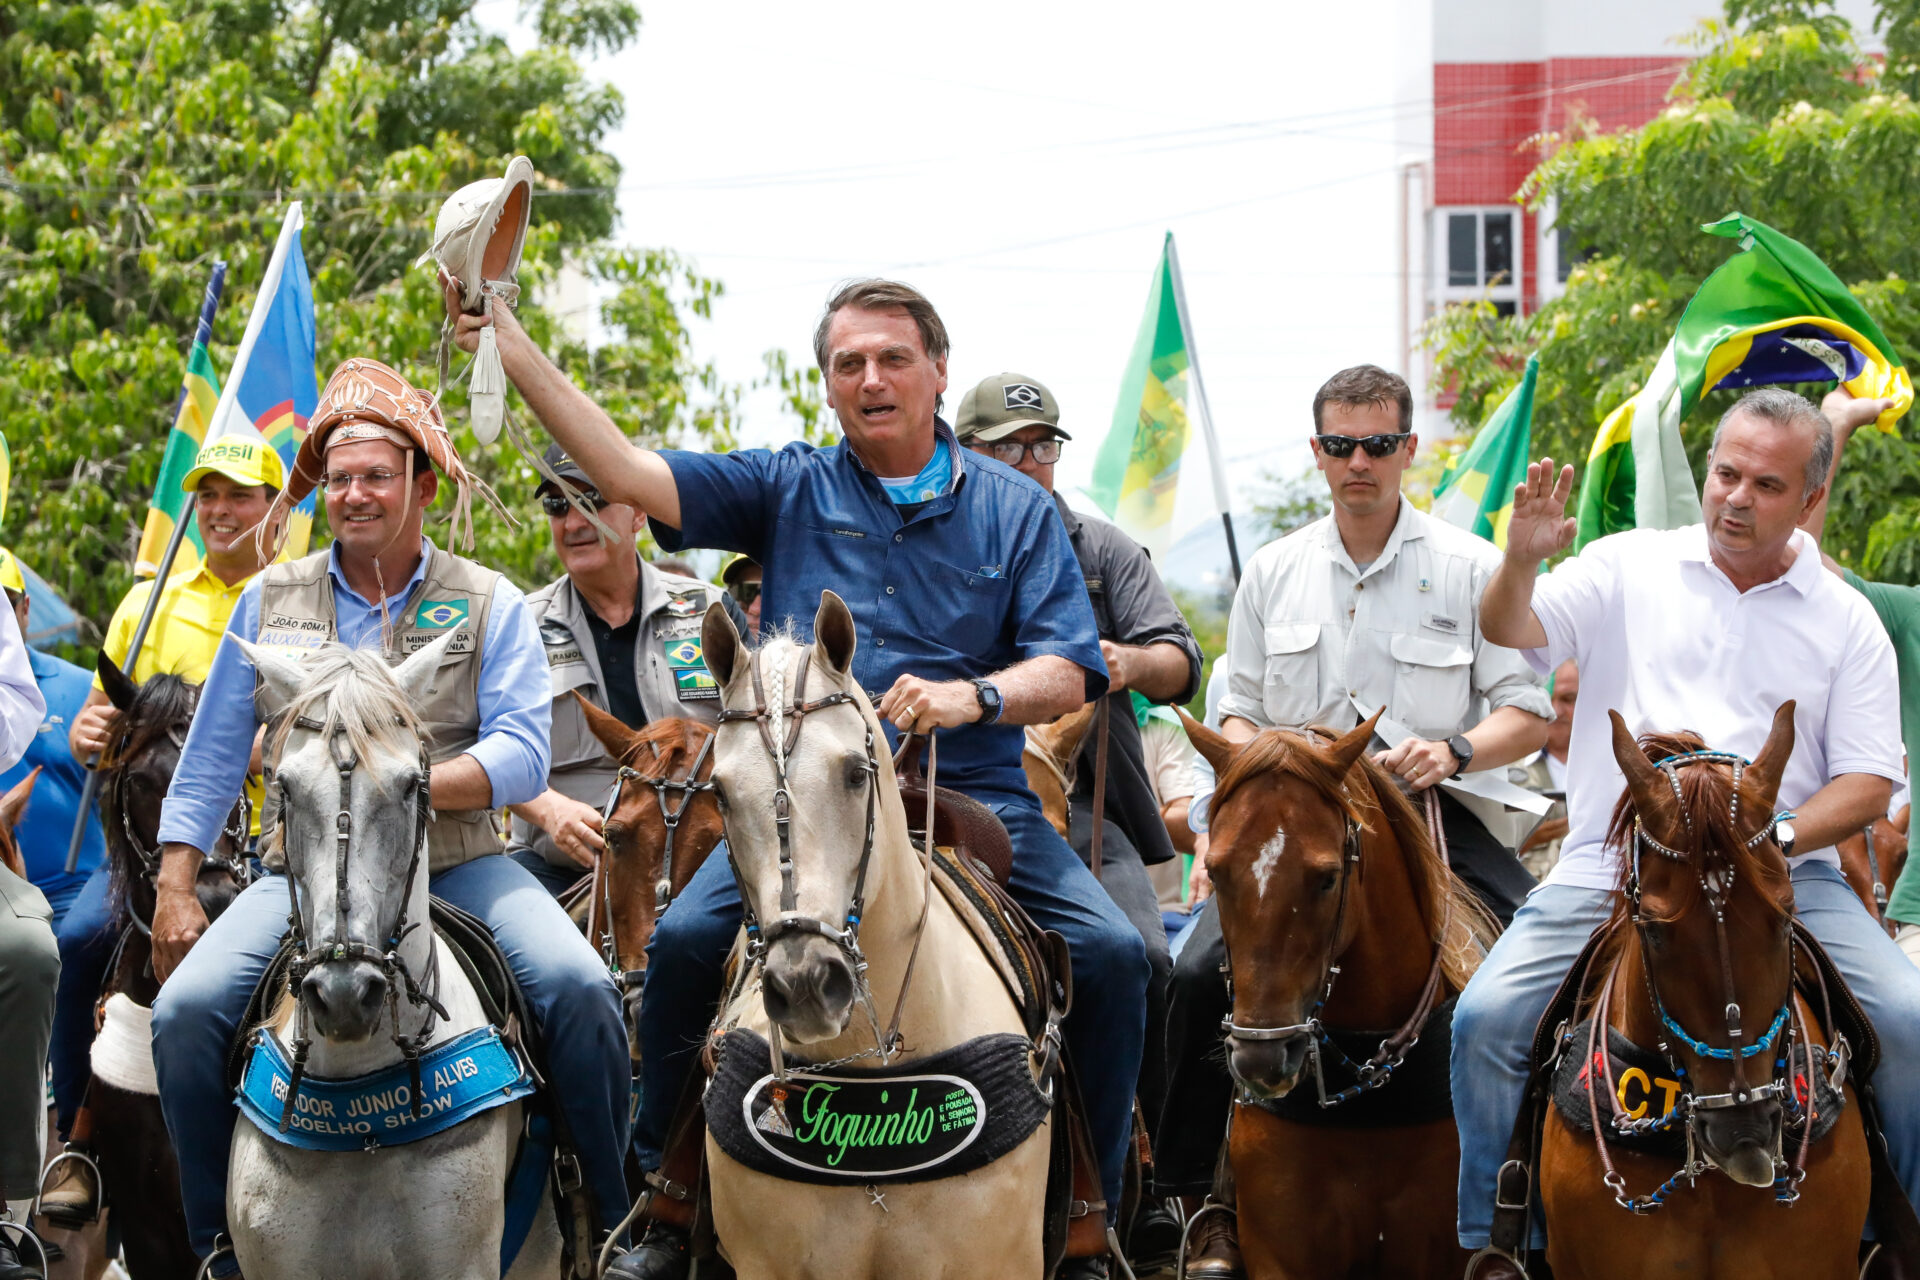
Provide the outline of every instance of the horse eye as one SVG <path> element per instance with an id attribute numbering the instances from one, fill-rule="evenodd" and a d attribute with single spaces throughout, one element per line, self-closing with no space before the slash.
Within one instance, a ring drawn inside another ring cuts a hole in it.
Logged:
<path id="1" fill-rule="evenodd" d="M 862 759 L 849 759 L 845 765 L 845 785 L 850 790 L 857 789 L 866 782 L 868 774 L 867 763 Z"/>
<path id="2" fill-rule="evenodd" d="M 1339 873 L 1330 871 L 1322 874 L 1318 884 L 1318 892 L 1323 896 L 1332 894 L 1338 887 L 1340 879 Z"/>

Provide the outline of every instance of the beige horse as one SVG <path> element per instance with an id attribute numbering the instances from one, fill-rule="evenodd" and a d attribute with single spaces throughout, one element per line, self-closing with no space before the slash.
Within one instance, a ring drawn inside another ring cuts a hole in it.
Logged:
<path id="1" fill-rule="evenodd" d="M 836 934 L 846 920 L 872 813 L 874 825 L 858 944 L 870 966 L 864 975 L 883 1026 L 898 1006 L 902 1044 L 892 1061 L 906 1063 L 983 1035 L 1022 1032 L 1021 1019 L 990 961 L 941 893 L 928 891 L 923 863 L 912 845 L 879 720 L 849 672 L 855 648 L 854 622 L 841 599 L 827 591 L 815 619 L 812 647 L 778 635 L 750 653 L 721 608 L 709 609 L 702 634 L 708 667 L 720 682 L 725 713 L 767 712 L 767 736 L 753 720 L 725 720 L 718 729 L 713 772 L 726 813 L 730 852 L 752 913 L 768 940 L 763 964 L 752 966 L 741 993 L 721 1014 L 716 1033 L 740 1027 L 780 1041 L 789 1057 L 821 1062 L 874 1050 L 875 1032 L 857 997 L 860 980 L 843 945 L 808 926 L 782 929 L 781 921 L 811 921 Z M 731 1159 L 708 1133 L 706 1146 L 713 1218 L 722 1251 L 743 1280 L 859 1280 L 864 1277 L 1037 1279 L 1042 1273 L 1043 1204 L 1050 1148 L 1045 1122 L 1012 1152 L 970 1174 L 876 1189 L 803 1183 L 762 1174 Z M 774 798 L 782 766 L 791 798 L 791 854 L 795 909 L 784 910 Z M 917 931 L 924 935 L 904 998 L 900 995 Z"/>

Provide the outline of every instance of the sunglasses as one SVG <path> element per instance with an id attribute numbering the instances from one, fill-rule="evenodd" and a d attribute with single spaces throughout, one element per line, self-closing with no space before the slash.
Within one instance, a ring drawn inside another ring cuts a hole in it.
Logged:
<path id="1" fill-rule="evenodd" d="M 563 494 L 547 493 L 540 496 L 540 504 L 546 515 L 554 519 L 564 519 L 573 505 Z M 579 490 L 580 502 L 589 510 L 596 513 L 610 505 L 610 501 L 602 497 L 597 491 L 590 489 Z"/>
<path id="2" fill-rule="evenodd" d="M 1333 434 L 1316 434 L 1313 438 L 1324 453 L 1335 459 L 1344 459 L 1351 456 L 1356 446 L 1363 447 L 1370 457 L 1380 458 L 1395 453 L 1409 437 L 1407 432 L 1356 437 Z"/>
<path id="3" fill-rule="evenodd" d="M 728 585 L 727 590 L 743 609 L 751 606 L 761 595 L 762 583 L 758 581 L 741 581 Z"/>

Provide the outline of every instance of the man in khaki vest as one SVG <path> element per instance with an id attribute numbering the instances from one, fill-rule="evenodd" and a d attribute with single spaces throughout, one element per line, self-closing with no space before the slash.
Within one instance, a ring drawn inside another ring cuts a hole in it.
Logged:
<path id="1" fill-rule="evenodd" d="M 514 806 L 509 854 L 555 894 L 566 891 L 605 849 L 601 815 L 616 781 L 618 766 L 590 731 L 574 692 L 636 729 L 658 719 L 687 718 L 714 724 L 719 708 L 718 686 L 707 670 L 701 650 L 701 623 L 711 602 L 732 600 L 719 585 L 663 573 L 641 559 L 634 546 L 644 512 L 602 497 L 582 470 L 555 444 L 543 458 L 551 472 L 580 490 L 580 502 L 570 502 L 550 478 L 537 491 L 566 574 L 529 596 L 549 672 L 552 696 L 551 765 L 545 792 L 530 802 Z M 616 538 L 610 543 L 585 515 L 589 507 Z M 743 632 L 746 621 L 730 608 Z"/>
<path id="2" fill-rule="evenodd" d="M 432 891 L 490 926 L 527 997 L 552 1077 L 551 1086 L 605 1229 L 619 1222 L 628 1206 L 621 1166 L 627 1136 L 628 1056 L 619 998 L 603 966 L 557 905 L 504 850 L 492 811 L 539 796 L 549 772 L 549 688 L 538 629 L 520 591 L 500 575 L 437 547 L 422 535 L 424 512 L 446 476 L 455 490 L 456 537 L 476 484 L 459 463 L 433 401 L 383 365 L 360 359 L 343 364 L 326 386 L 282 501 L 290 506 L 318 484 L 324 490 L 333 548 L 265 571 L 242 595 L 227 630 L 244 640 L 294 653 L 333 640 L 382 648 L 390 664 L 453 631 L 439 687 L 418 711 L 429 740 L 433 816 L 426 835 Z M 154 1008 L 154 1047 L 162 1104 L 178 1152 L 190 1239 L 215 1276 L 233 1275 L 237 1264 L 215 1242 L 225 1229 L 225 1188 L 234 1110 L 225 1063 L 251 994 L 285 933 L 289 897 L 285 875 L 269 874 L 249 888 L 209 927 L 192 889 L 195 872 L 241 786 L 256 726 L 254 669 L 237 645 L 225 643 L 215 658 L 163 812 L 159 833 L 164 849 L 153 928 L 155 969 L 166 983 Z"/>

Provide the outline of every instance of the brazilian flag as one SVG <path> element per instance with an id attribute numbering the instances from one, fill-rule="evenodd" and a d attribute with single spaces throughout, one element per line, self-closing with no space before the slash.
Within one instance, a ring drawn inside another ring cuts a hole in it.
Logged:
<path id="1" fill-rule="evenodd" d="M 219 380 L 207 349 L 224 282 L 226 263 L 218 262 L 207 288 L 193 343 L 188 355 L 182 390 L 136 556 L 136 574 L 147 578 L 156 574 L 174 528 L 188 499 L 181 486 L 196 460 L 220 397 Z M 189 528 L 179 565 L 195 564 L 204 552 L 197 528 Z"/>
<path id="2" fill-rule="evenodd" d="M 1530 428 L 1539 357 L 1530 355 L 1519 383 L 1504 397 L 1474 437 L 1468 448 L 1452 460 L 1434 492 L 1432 515 L 1474 533 L 1504 549 L 1516 486 L 1525 480 L 1530 454 Z"/>
<path id="3" fill-rule="evenodd" d="M 1641 391 L 1602 422 L 1588 457 L 1579 501 L 1576 547 L 1625 528 L 1675 528 L 1700 519 L 1697 487 L 1681 443 L 1680 427 L 1707 391 L 1784 383 L 1837 382 L 1861 398 L 1892 401 L 1876 425 L 1889 432 L 1913 404 L 1913 386 L 1897 352 L 1839 278 L 1804 245 L 1745 215 L 1734 213 L 1701 229 L 1739 242 L 1739 251 L 1703 282 Z"/>

